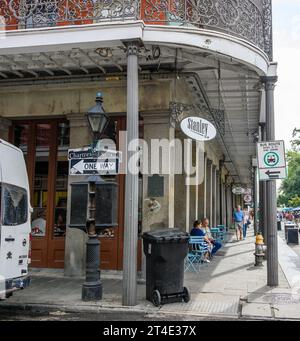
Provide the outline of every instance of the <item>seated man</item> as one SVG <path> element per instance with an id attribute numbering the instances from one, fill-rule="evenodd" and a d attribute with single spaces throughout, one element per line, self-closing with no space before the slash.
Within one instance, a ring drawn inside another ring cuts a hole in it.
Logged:
<path id="1" fill-rule="evenodd" d="M 205 253 L 203 262 L 209 263 L 210 262 L 209 258 L 210 258 L 211 251 L 213 247 L 213 246 L 209 239 L 205 234 L 202 229 L 202 226 L 201 221 L 196 220 L 193 225 L 193 229 L 191 231 L 190 235 L 193 236 L 204 237 L 204 241 L 207 243 L 209 251 Z"/>
<path id="2" fill-rule="evenodd" d="M 209 222 L 208 218 L 205 218 L 203 221 L 202 226 L 202 230 L 205 235 L 209 240 L 210 242 L 213 246 L 212 251 L 212 255 L 214 255 L 222 246 L 222 244 L 214 239 L 212 236 L 209 226 Z"/>

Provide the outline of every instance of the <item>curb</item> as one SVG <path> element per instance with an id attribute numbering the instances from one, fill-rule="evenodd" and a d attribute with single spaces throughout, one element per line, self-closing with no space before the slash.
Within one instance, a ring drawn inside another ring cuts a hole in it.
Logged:
<path id="1" fill-rule="evenodd" d="M 64 320 L 63 315 L 70 313 L 100 313 L 102 312 L 114 314 L 114 313 L 139 314 L 146 316 L 149 315 L 155 315 L 155 317 L 172 316 L 189 317 L 191 322 L 194 318 L 198 318 L 202 317 L 207 319 L 239 321 L 274 321 L 274 318 L 255 317 L 223 315 L 217 314 L 214 315 L 201 313 L 196 314 L 184 312 L 164 311 L 163 312 L 159 310 L 154 311 L 136 308 L 127 307 L 105 306 L 107 307 L 79 306 L 74 306 L 59 304 L 42 304 L 28 303 L 24 304 L 16 303 L 10 304 L 0 305 L 0 313 L 10 312 L 14 311 L 14 314 L 19 314 L 25 311 L 27 314 L 56 315 L 50 313 L 55 313 L 62 316 L 62 320 Z M 289 319 L 280 319 L 284 321 Z"/>

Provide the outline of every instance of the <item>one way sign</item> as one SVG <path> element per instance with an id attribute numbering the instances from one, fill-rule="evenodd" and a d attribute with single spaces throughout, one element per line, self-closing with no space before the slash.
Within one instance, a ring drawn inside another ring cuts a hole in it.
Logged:
<path id="1" fill-rule="evenodd" d="M 104 160 L 96 159 L 71 159 L 69 162 L 69 174 L 72 175 L 92 175 L 96 174 L 105 175 L 114 175 L 118 173 L 118 159 L 108 159 Z"/>

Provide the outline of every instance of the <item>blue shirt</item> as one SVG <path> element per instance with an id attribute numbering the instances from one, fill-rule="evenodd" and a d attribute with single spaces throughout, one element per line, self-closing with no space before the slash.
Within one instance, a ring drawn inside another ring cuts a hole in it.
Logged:
<path id="1" fill-rule="evenodd" d="M 201 237 L 205 236 L 205 234 L 202 230 L 202 229 L 197 228 L 193 228 L 191 231 L 190 235 L 193 236 L 197 236 Z"/>
<path id="2" fill-rule="evenodd" d="M 240 211 L 235 211 L 233 215 L 234 221 L 237 222 L 242 222 L 244 217 L 244 214 L 242 210 Z"/>

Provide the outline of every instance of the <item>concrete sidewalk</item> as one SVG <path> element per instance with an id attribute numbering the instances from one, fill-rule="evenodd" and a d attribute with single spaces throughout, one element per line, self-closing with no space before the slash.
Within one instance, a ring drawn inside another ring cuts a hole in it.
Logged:
<path id="1" fill-rule="evenodd" d="M 32 269 L 32 285 L 25 290 L 17 292 L 7 300 L 0 302 L 0 309 L 31 309 L 72 312 L 100 312 L 104 310 L 113 310 L 121 312 L 139 312 L 155 316 L 182 315 L 191 320 L 196 317 L 203 316 L 220 318 L 243 319 L 300 319 L 300 293 L 297 288 L 292 288 L 285 276 L 285 268 L 279 270 L 280 282 L 279 287 L 271 288 L 266 286 L 267 278 L 266 264 L 261 268 L 254 267 L 254 237 L 249 237 L 244 241 L 236 242 L 232 240 L 225 245 L 214 258 L 210 264 L 202 266 L 200 273 L 185 272 L 185 285 L 191 293 L 191 299 L 189 303 L 174 303 L 156 307 L 150 302 L 145 300 L 145 283 L 138 284 L 138 305 L 134 307 L 122 307 L 122 280 L 120 274 L 112 272 L 103 272 L 103 300 L 96 302 L 82 302 L 81 297 L 81 288 L 84 278 L 64 277 L 62 271 L 48 269 L 44 270 Z M 280 262 L 281 266 L 289 263 L 285 243 L 280 239 L 279 246 L 279 255 L 284 254 L 284 262 Z M 294 252 L 292 255 L 294 264 L 298 264 L 300 257 L 296 261 Z M 300 275 L 300 270 L 295 267 L 294 276 Z M 291 277 L 291 266 L 286 269 L 288 274 Z M 248 232 L 253 236 L 253 231 Z"/>

